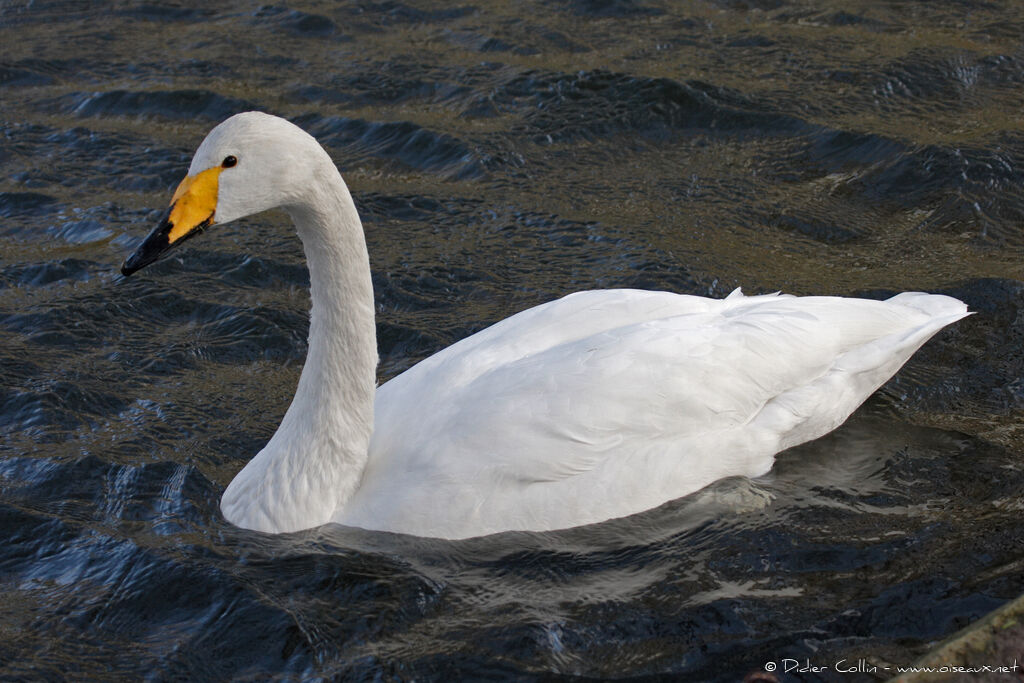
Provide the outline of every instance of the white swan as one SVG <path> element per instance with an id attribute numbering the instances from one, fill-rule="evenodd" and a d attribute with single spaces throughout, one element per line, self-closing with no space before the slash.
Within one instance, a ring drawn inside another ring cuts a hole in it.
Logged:
<path id="1" fill-rule="evenodd" d="M 281 118 L 253 112 L 235 115 L 214 128 L 199 147 L 164 219 L 121 268 L 128 276 L 205 227 L 280 206 L 292 217 L 308 258 L 312 302 L 309 351 L 292 403 L 273 437 L 228 485 L 220 504 L 226 519 L 239 526 L 278 534 L 331 523 L 435 537 L 462 538 L 509 530 L 550 530 L 593 523 L 642 511 L 695 491 L 724 476 L 766 474 L 780 450 L 823 435 L 837 426 L 940 328 L 968 314 L 963 302 L 944 296 L 905 292 L 886 301 L 826 297 L 744 296 L 738 290 L 723 300 L 636 290 L 585 291 L 521 312 L 445 349 L 378 388 L 374 386 L 377 356 L 370 268 L 361 223 L 349 192 L 327 152 L 307 133 Z"/>

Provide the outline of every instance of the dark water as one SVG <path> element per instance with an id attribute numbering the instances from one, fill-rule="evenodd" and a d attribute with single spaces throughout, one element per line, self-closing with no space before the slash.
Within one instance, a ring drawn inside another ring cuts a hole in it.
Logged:
<path id="1" fill-rule="evenodd" d="M 873 680 L 886 672 L 838 675 L 834 662 L 864 658 L 880 667 L 907 664 L 930 644 L 1024 591 L 1024 353 L 1024 109 L 1024 9 L 1015 2 L 845 2 L 597 0 L 454 4 L 408 1 L 339 4 L 8 2 L 0 6 L 0 431 L 0 678 L 18 679 L 185 680 L 339 678 L 361 680 L 653 677 L 732 681 L 788 656 L 828 668 L 800 680 Z M 272 434 L 290 399 L 305 354 L 307 278 L 298 241 L 283 215 L 272 214 L 217 228 L 131 280 L 120 281 L 115 269 L 156 220 L 207 129 L 229 114 L 252 107 L 290 117 L 322 140 L 341 167 L 365 220 L 378 300 L 381 379 L 511 313 L 577 289 L 628 286 L 719 296 L 733 289 L 876 296 L 907 289 L 953 293 L 978 313 L 938 336 L 846 425 L 829 437 L 783 454 L 772 473 L 756 481 L 732 479 L 643 515 L 576 530 L 445 542 L 331 527 L 278 538 L 237 530 L 219 516 L 222 488 Z"/>

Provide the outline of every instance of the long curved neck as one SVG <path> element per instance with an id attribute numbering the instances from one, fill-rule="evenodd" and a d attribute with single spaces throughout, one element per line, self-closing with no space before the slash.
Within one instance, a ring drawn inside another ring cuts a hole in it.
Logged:
<path id="1" fill-rule="evenodd" d="M 294 422 L 309 430 L 307 438 L 330 439 L 333 447 L 349 446 L 360 450 L 361 466 L 364 462 L 372 428 L 377 356 L 372 279 L 362 226 L 348 190 L 332 167 L 336 184 L 324 184 L 314 196 L 314 201 L 288 208 L 304 247 L 310 275 L 312 302 L 308 354 L 293 401 L 282 423 L 281 428 Z"/>
<path id="2" fill-rule="evenodd" d="M 372 281 L 365 239 L 353 200 L 332 163 L 319 176 L 320 181 L 299 201 L 286 206 L 304 246 L 310 275 L 312 303 L 308 353 L 294 397 L 276 433 L 261 452 L 242 470 L 225 492 L 221 505 L 225 515 L 235 525 L 277 533 L 326 524 L 357 488 L 365 466 L 372 429 L 377 357 Z"/>

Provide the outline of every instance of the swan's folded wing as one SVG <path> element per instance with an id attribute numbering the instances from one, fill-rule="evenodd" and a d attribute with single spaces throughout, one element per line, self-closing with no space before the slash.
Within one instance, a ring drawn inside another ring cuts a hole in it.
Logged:
<path id="1" fill-rule="evenodd" d="M 562 341 L 510 339 L 500 334 L 459 351 L 458 344 L 381 388 L 373 443 L 363 485 L 369 490 L 389 489 L 364 516 L 412 518 L 422 509 L 451 523 L 441 534 L 457 538 L 465 529 L 510 528 L 555 528 L 629 514 L 690 492 L 724 476 L 767 472 L 778 449 L 822 434 L 840 423 L 924 341 L 945 324 L 965 314 L 966 309 L 931 311 L 906 303 L 833 298 L 738 295 L 667 317 L 629 322 L 582 335 L 564 329 Z M 529 325 L 505 331 L 520 338 Z M 373 524 L 362 516 L 355 523 Z"/>
<path id="2" fill-rule="evenodd" d="M 840 346 L 835 329 L 810 316 L 775 318 L 764 316 L 734 318 L 707 313 L 678 316 L 621 327 L 550 348 L 492 368 L 463 386 L 439 393 L 448 397 L 434 437 L 443 451 L 465 453 L 460 463 L 481 476 L 480 466 L 491 470 L 491 476 L 531 483 L 560 480 L 599 468 L 608 459 L 663 446 L 667 451 L 682 440 L 692 440 L 706 433 L 738 428 L 752 420 L 770 399 L 825 374 L 836 361 Z"/>
<path id="3" fill-rule="evenodd" d="M 716 309 L 633 322 L 551 345 L 539 343 L 526 354 L 523 329 L 516 330 L 517 348 L 502 348 L 506 334 L 461 354 L 443 352 L 447 357 L 398 379 L 406 381 L 381 388 L 374 452 L 404 452 L 401 467 L 428 470 L 459 471 L 477 481 L 486 476 L 540 482 L 576 475 L 598 467 L 609 453 L 628 453 L 632 445 L 650 445 L 742 425 L 752 419 L 768 401 L 825 373 L 845 350 L 870 334 L 862 329 L 844 342 L 842 329 L 832 320 L 793 306 L 796 299 L 784 297 L 741 297 L 730 301 L 709 301 Z M 438 462 L 437 453 L 454 454 Z M 566 325 L 569 332 L 580 326 Z"/>

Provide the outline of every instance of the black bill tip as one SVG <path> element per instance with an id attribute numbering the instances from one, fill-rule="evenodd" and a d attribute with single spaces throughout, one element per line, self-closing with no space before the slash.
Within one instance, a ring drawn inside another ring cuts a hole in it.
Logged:
<path id="1" fill-rule="evenodd" d="M 148 265 L 156 261 L 170 246 L 165 233 L 162 241 L 153 239 L 154 234 L 147 238 L 138 249 L 125 260 L 121 267 L 121 273 L 125 276 L 129 276 Z"/>
<path id="2" fill-rule="evenodd" d="M 173 204 L 162 216 L 157 226 L 144 240 L 139 246 L 123 263 L 120 270 L 122 275 L 126 277 L 155 262 L 174 247 L 191 237 L 201 232 L 212 223 L 213 215 L 208 218 L 182 237 L 178 238 L 172 245 L 170 241 L 170 233 L 175 225 L 169 219 Z"/>
<path id="3" fill-rule="evenodd" d="M 161 219 L 157 227 L 150 233 L 133 253 L 126 259 L 121 267 L 121 274 L 127 277 L 146 266 L 158 260 L 160 256 L 170 249 L 169 235 L 173 225 L 168 219 L 170 211 L 169 209 Z"/>

